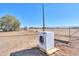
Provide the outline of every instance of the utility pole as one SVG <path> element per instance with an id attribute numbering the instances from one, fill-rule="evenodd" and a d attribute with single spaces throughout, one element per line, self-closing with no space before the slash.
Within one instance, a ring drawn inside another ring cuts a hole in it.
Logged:
<path id="1" fill-rule="evenodd" d="M 44 4 L 42 2 L 42 10 L 43 22 L 43 31 L 45 31 L 45 19 L 44 8 Z"/>

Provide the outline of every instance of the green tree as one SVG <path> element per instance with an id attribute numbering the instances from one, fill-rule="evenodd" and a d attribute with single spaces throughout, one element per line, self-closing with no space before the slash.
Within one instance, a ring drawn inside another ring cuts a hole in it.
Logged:
<path id="1" fill-rule="evenodd" d="M 6 15 L 2 17 L 1 18 L 0 23 L 0 27 L 1 27 L 3 31 L 13 31 L 21 29 L 20 28 L 20 23 L 16 18 L 16 17 L 10 15 Z"/>

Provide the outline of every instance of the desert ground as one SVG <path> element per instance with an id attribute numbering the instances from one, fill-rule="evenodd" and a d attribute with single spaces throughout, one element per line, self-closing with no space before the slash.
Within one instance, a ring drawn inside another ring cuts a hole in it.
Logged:
<path id="1" fill-rule="evenodd" d="M 37 56 L 35 55 L 39 56 L 43 56 L 47 55 L 42 52 L 37 49 L 39 48 L 34 48 L 38 45 L 39 37 L 39 32 L 42 30 L 38 29 L 39 30 L 35 29 L 30 29 L 32 30 L 24 30 L 9 32 L 0 32 L 0 56 L 8 56 L 12 55 L 21 56 L 31 56 L 29 55 L 33 56 L 31 55 Z M 55 39 L 60 40 L 69 41 L 71 42 L 70 45 L 68 44 L 56 41 L 55 40 L 55 45 L 69 45 L 70 48 L 69 49 L 71 48 L 72 51 L 76 53 L 74 53 L 70 54 L 76 56 L 77 55 L 78 57 L 79 53 L 79 37 L 78 39 L 79 35 L 79 30 L 77 29 L 71 29 L 70 31 L 72 32 L 70 34 L 73 34 L 71 38 L 71 39 L 70 41 L 69 35 L 69 29 L 46 29 L 46 31 L 54 32 L 55 38 Z M 62 50 L 60 54 L 60 52 L 58 53 L 55 54 L 57 55 L 62 55 Z M 65 50 L 67 49 L 66 47 Z M 71 53 L 70 51 L 69 53 Z"/>

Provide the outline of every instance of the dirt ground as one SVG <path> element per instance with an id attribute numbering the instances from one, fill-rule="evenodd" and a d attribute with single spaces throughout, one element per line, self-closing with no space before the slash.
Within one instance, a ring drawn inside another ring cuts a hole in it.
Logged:
<path id="1" fill-rule="evenodd" d="M 20 31 L 18 32 L 0 32 L 0 55 L 4 55 L 2 56 L 6 55 L 10 55 L 11 52 L 14 52 L 19 51 L 24 49 L 28 49 L 33 47 L 37 45 L 37 40 L 34 39 L 37 39 L 37 35 L 33 32 L 25 31 Z"/>
<path id="2" fill-rule="evenodd" d="M 0 32 L 0 56 L 8 56 L 12 55 L 21 56 L 34 56 L 32 55 L 37 56 L 44 56 L 47 54 L 45 54 L 38 50 L 40 49 L 36 48 L 36 45 L 37 47 L 39 37 L 38 36 L 38 32 L 35 32 L 31 30 L 21 30 L 21 31 L 7 32 Z M 79 55 L 78 51 L 79 53 L 79 42 L 78 38 L 74 40 L 71 40 L 71 46 L 70 47 L 70 48 L 69 48 L 65 47 L 64 48 L 63 52 L 65 49 L 69 49 L 68 51 L 70 51 L 70 49 L 71 48 L 72 51 L 70 55 L 74 55 L 76 55 L 74 56 Z M 56 29 L 55 32 L 55 34 L 64 35 L 68 32 L 66 32 L 63 30 L 59 30 L 59 33 Z M 55 35 L 55 39 L 63 39 L 65 40 L 70 39 L 68 37 L 58 36 Z M 55 43 L 56 45 L 60 45 L 60 46 L 60 47 L 58 46 L 59 48 L 63 48 L 63 46 L 61 46 L 61 45 L 66 45 L 66 44 L 58 42 L 55 41 Z M 63 53 L 58 52 L 54 54 L 56 55 L 59 56 L 57 55 L 61 55 L 64 53 L 62 52 Z M 67 36 L 69 34 L 66 34 Z M 71 30 L 74 31 L 76 30 Z M 68 54 L 66 55 L 69 55 L 70 54 Z M 74 54 L 73 52 L 75 52 Z M 67 54 L 63 54 L 65 55 Z M 60 32 L 61 31 L 63 32 Z"/>

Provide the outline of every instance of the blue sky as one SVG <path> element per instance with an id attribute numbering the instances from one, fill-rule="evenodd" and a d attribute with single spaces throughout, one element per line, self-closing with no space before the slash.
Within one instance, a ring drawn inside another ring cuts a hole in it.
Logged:
<path id="1" fill-rule="evenodd" d="M 79 26 L 79 4 L 74 3 L 76 4 L 66 4 L 68 3 L 62 4 L 58 4 L 54 3 L 50 4 L 46 3 L 48 4 L 44 4 L 45 19 L 46 26 L 49 27 L 53 27 L 57 26 L 55 27 L 60 26 Z M 15 16 L 21 23 L 21 27 L 27 26 L 30 27 L 32 26 L 37 27 L 39 26 L 40 28 L 42 25 L 42 5 L 37 3 L 38 4 L 33 3 L 35 4 L 23 3 L 11 4 L 13 3 L 9 4 L 8 3 L 6 4 L 0 4 L 0 17 L 5 16 L 3 15 L 9 14 Z"/>

